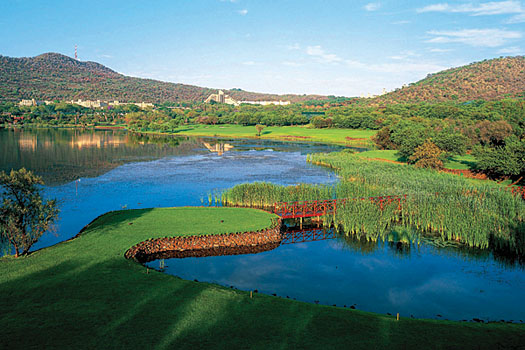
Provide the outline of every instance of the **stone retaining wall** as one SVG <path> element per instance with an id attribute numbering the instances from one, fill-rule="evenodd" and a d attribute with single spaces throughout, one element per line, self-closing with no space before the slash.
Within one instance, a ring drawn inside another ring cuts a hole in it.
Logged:
<path id="1" fill-rule="evenodd" d="M 133 259 L 141 263 L 167 257 L 192 257 L 233 254 L 243 254 L 268 250 L 276 248 L 282 242 L 282 236 L 280 231 L 281 221 L 279 218 L 270 228 L 254 232 L 234 233 L 229 234 L 209 235 L 174 237 L 169 237 L 150 239 L 137 244 L 126 251 L 125 257 L 129 259 Z"/>

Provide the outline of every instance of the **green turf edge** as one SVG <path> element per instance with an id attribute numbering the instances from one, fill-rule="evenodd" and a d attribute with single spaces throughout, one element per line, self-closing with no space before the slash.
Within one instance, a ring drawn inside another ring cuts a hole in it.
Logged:
<path id="1" fill-rule="evenodd" d="M 444 169 L 464 170 L 468 170 L 475 167 L 477 163 L 476 158 L 471 155 L 465 155 L 461 156 L 454 156 L 447 159 L 444 163 Z M 373 160 L 383 160 L 406 163 L 401 157 L 397 155 L 398 150 L 371 150 L 366 152 L 357 153 L 357 155 L 361 157 L 366 158 Z"/>
<path id="2" fill-rule="evenodd" d="M 303 126 L 270 126 L 263 129 L 261 136 L 257 136 L 255 126 L 247 126 L 228 124 L 222 124 L 218 125 L 186 125 L 177 129 L 172 132 L 146 131 L 139 131 L 143 134 L 173 135 L 211 137 L 261 139 L 266 139 L 297 142 L 311 142 L 351 146 L 357 144 L 366 144 L 370 142 L 370 138 L 377 133 L 377 130 L 347 129 L 339 129 L 335 128 L 323 129 L 310 128 Z M 364 140 L 347 140 L 346 137 L 355 138 Z"/>
<path id="3" fill-rule="evenodd" d="M 250 299 L 249 293 L 206 283 L 189 281 L 147 269 L 141 265 L 123 258 L 123 253 L 133 244 L 153 234 L 146 232 L 148 218 L 156 222 L 160 213 L 171 212 L 177 226 L 169 231 L 175 234 L 219 233 L 218 231 L 208 232 L 208 222 L 190 219 L 188 213 L 200 212 L 209 220 L 215 221 L 229 217 L 230 222 L 251 220 L 256 210 L 236 208 L 173 208 L 112 212 L 102 216 L 94 222 L 77 238 L 41 250 L 23 258 L 0 258 L 0 300 L 2 312 L 0 316 L 0 348 L 153 348 L 157 349 L 176 348 L 346 348 L 366 349 L 375 348 L 401 349 L 440 348 L 482 349 L 519 348 L 524 345 L 525 325 L 511 324 L 483 324 L 402 318 L 398 321 L 393 317 L 366 312 L 311 304 L 259 294 Z M 223 209 L 231 210 L 227 216 Z"/>

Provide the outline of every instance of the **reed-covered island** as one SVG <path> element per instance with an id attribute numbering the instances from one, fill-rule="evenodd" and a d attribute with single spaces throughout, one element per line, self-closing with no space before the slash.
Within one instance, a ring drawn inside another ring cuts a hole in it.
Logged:
<path id="1" fill-rule="evenodd" d="M 226 205 L 271 208 L 277 202 L 320 200 L 339 198 L 356 199 L 347 201 L 337 209 L 336 214 L 323 217 L 325 227 L 333 225 L 344 234 L 357 236 L 367 240 L 397 240 L 401 237 L 393 237 L 392 232 L 402 228 L 404 235 L 403 239 L 412 243 L 417 243 L 422 235 L 438 236 L 443 240 L 460 242 L 471 247 L 501 249 L 522 257 L 525 253 L 525 201 L 519 196 L 512 194 L 509 188 L 490 181 L 478 181 L 432 170 L 397 164 L 369 160 L 347 152 L 312 154 L 307 157 L 310 163 L 333 168 L 340 178 L 340 182 L 335 186 L 302 184 L 286 187 L 268 183 L 250 183 L 238 185 L 222 193 L 222 202 Z M 380 206 L 372 201 L 360 199 L 370 197 L 400 195 L 404 197 L 400 206 L 398 201 Z"/>

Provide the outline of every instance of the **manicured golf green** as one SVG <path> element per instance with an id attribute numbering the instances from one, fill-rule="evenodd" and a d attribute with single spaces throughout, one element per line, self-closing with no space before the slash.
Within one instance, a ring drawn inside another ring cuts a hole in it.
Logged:
<path id="1" fill-rule="evenodd" d="M 376 134 L 376 130 L 338 129 L 334 128 L 322 129 L 309 128 L 304 126 L 284 126 L 282 127 L 274 126 L 263 128 L 260 138 L 265 139 L 272 139 L 294 141 L 304 141 L 343 144 L 347 144 L 364 143 L 369 142 L 370 137 Z M 174 130 L 174 133 L 178 135 L 203 136 L 216 136 L 238 138 L 252 138 L 257 137 L 257 132 L 254 126 L 230 125 L 187 125 Z"/>
<path id="2" fill-rule="evenodd" d="M 402 318 L 399 322 L 393 317 L 353 310 L 310 304 L 258 294 L 252 299 L 247 293 L 211 284 L 183 280 L 166 274 L 150 270 L 122 256 L 128 248 L 146 238 L 192 234 L 213 234 L 251 230 L 270 226 L 274 216 L 261 211 L 235 208 L 169 208 L 120 211 L 106 214 L 87 227 L 79 237 L 16 259 L 9 257 L 0 259 L 0 348 L 76 349 L 81 348 L 113 349 L 118 348 L 164 349 L 171 348 L 222 348 L 226 349 L 249 348 L 294 348 L 419 349 L 440 348 L 473 349 L 517 348 L 523 345 L 525 326 L 513 324 L 479 324 Z"/>

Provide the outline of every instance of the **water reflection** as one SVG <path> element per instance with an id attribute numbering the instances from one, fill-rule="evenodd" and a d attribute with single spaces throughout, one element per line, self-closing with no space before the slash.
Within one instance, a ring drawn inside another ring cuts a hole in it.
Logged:
<path id="1" fill-rule="evenodd" d="M 203 142 L 203 144 L 210 152 L 215 153 L 216 153 L 220 156 L 222 156 L 225 152 L 229 151 L 234 148 L 234 146 L 228 143 L 221 143 L 221 142 L 213 144 L 213 145 L 207 142 Z"/>
<path id="2" fill-rule="evenodd" d="M 141 138 L 129 134 L 121 130 L 89 130 L 67 129 L 8 129 L 0 131 L 0 170 L 7 171 L 24 167 L 42 176 L 47 185 L 56 185 L 66 183 L 82 177 L 95 177 L 128 162 L 159 158 L 178 153 L 181 143 L 190 142 L 193 149 L 198 145 L 190 140 L 178 140 L 174 143 L 165 144 L 161 147 L 149 142 L 141 142 Z"/>
<path id="3" fill-rule="evenodd" d="M 7 171 L 24 167 L 42 176 L 47 185 L 60 185 L 85 177 L 98 177 L 119 166 L 129 163 L 160 159 L 169 156 L 180 156 L 202 154 L 211 151 L 219 155 L 234 149 L 240 152 L 250 150 L 268 150 L 305 153 L 312 152 L 337 150 L 342 147 L 317 144 L 306 144 L 302 145 L 264 140 L 240 140 L 222 141 L 212 138 L 183 137 L 130 133 L 124 130 L 60 129 L 50 129 L 25 128 L 21 129 L 0 129 L 0 170 Z"/>
<path id="4" fill-rule="evenodd" d="M 268 244 L 263 244 L 251 246 L 227 247 L 215 247 L 204 249 L 180 251 L 176 250 L 159 252 L 160 253 L 146 254 L 135 256 L 135 259 L 142 263 L 149 262 L 161 259 L 170 259 L 175 258 L 179 259 L 184 258 L 189 258 L 219 256 L 244 255 L 249 254 L 255 254 L 275 249 L 281 245 L 278 243 L 266 243 Z"/>
<path id="5" fill-rule="evenodd" d="M 279 247 L 269 250 L 263 249 L 243 255 L 230 255 L 226 250 L 224 255 L 182 259 L 169 259 L 169 255 L 163 256 L 163 271 L 187 279 L 216 283 L 245 290 L 258 290 L 263 293 L 323 304 L 352 307 L 368 311 L 393 314 L 400 312 L 402 316 L 409 316 L 440 319 L 471 320 L 475 318 L 487 321 L 497 321 L 502 320 L 520 322 L 525 314 L 525 301 L 522 297 L 522 292 L 525 288 L 525 275 L 521 269 L 496 262 L 490 254 L 480 255 L 459 249 L 431 246 L 426 243 L 410 244 L 395 242 L 374 242 L 357 237 L 336 235 L 332 230 L 312 229 L 284 231 L 283 242 Z M 156 269 L 159 265 L 159 261 L 152 261 L 145 265 Z"/>
<path id="6" fill-rule="evenodd" d="M 58 198 L 61 211 L 56 235 L 45 234 L 33 248 L 37 249 L 51 245 L 72 237 L 84 226 L 98 216 L 108 211 L 126 208 L 137 208 L 202 205 L 209 193 L 215 193 L 239 183 L 250 181 L 268 181 L 279 184 L 312 183 L 333 183 L 339 180 L 337 176 L 328 170 L 306 163 L 304 154 L 308 152 L 329 152 L 340 148 L 325 145 L 307 144 L 303 145 L 265 140 L 238 140 L 224 141 L 210 138 L 168 137 L 145 134 L 129 134 L 122 130 L 86 130 L 84 136 L 81 130 L 48 130 L 26 129 L 0 131 L 0 143 L 12 149 L 1 148 L 0 159 L 3 170 L 25 167 L 47 177 L 46 181 L 54 186 L 45 186 L 44 193 L 47 198 Z M 219 142 L 231 144 L 235 148 L 219 157 L 203 146 L 203 142 L 211 144 Z M 17 141 L 22 136 L 36 138 L 36 151 L 21 151 Z M 83 148 L 74 147 L 70 140 L 82 140 Z M 46 147 L 48 140 L 52 145 Z"/>

